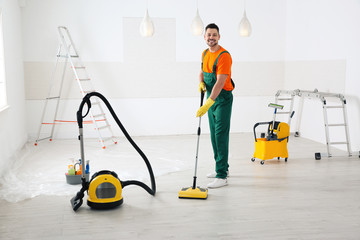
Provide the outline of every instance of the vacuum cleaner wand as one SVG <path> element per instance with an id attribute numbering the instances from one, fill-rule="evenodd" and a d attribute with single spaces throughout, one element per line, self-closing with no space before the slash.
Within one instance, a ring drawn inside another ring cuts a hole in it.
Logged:
<path id="1" fill-rule="evenodd" d="M 81 164 L 82 169 L 85 169 L 85 157 L 84 150 L 83 131 L 83 118 L 85 118 L 88 114 L 90 110 L 91 106 L 90 95 L 87 94 L 83 99 L 83 100 L 80 105 L 79 109 L 77 112 L 77 121 L 79 129 L 80 150 L 81 152 Z M 83 117 L 82 115 L 82 111 L 85 104 L 85 102 L 88 106 L 88 108 L 86 113 Z M 85 183 L 86 181 L 85 175 L 85 171 L 82 171 L 82 183 Z"/>
<path id="2" fill-rule="evenodd" d="M 85 96 L 83 100 L 80 105 L 79 109 L 77 112 L 77 121 L 79 129 L 79 137 L 80 143 L 81 159 L 82 169 L 85 169 L 85 160 L 84 162 L 85 156 L 84 152 L 83 133 L 83 119 L 89 112 L 91 107 L 91 103 L 89 97 Z M 75 197 L 74 197 L 70 200 L 73 210 L 76 211 L 79 209 L 83 202 L 84 193 L 88 190 L 89 184 L 86 180 L 85 175 L 85 171 L 82 171 L 81 181 L 82 183 L 82 187 L 79 192 L 78 191 Z M 85 103 L 87 103 L 88 107 L 87 113 L 83 117 L 82 114 L 82 110 L 84 106 Z"/>

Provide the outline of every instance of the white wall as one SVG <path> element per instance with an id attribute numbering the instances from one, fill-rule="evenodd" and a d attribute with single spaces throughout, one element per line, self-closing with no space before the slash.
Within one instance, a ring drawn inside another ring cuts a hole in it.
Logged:
<path id="1" fill-rule="evenodd" d="M 26 6 L 23 10 L 24 61 L 53 61 L 58 43 L 57 25 L 67 26 L 71 32 L 84 61 L 93 62 L 114 62 L 123 61 L 124 53 L 123 18 L 143 18 L 146 8 L 146 3 L 149 2 L 149 13 L 151 18 L 173 18 L 176 22 L 176 61 L 198 62 L 202 51 L 206 46 L 202 37 L 191 36 L 190 29 L 191 24 L 196 12 L 196 1 L 192 0 L 177 1 L 173 0 L 154 0 L 150 1 L 140 0 L 129 1 L 121 0 L 108 0 L 103 3 L 98 0 L 27 0 Z M 273 1 L 257 0 L 247 1 L 247 15 L 253 26 L 254 31 L 251 38 L 240 38 L 237 33 L 237 27 L 242 17 L 244 8 L 243 1 L 225 1 L 221 7 L 225 14 L 215 7 L 219 2 L 213 0 L 199 0 L 199 11 L 204 24 L 215 22 L 220 26 L 221 35 L 221 43 L 230 50 L 234 61 L 282 61 L 284 57 L 285 34 L 284 30 L 285 24 L 285 0 L 277 0 Z"/>
<path id="2" fill-rule="evenodd" d="M 140 135 L 193 133 L 197 122 L 193 116 L 198 104 L 196 77 L 200 60 L 200 53 L 206 46 L 202 37 L 193 37 L 190 32 L 190 26 L 196 11 L 196 2 L 191 0 L 179 1 L 155 0 L 149 2 L 149 12 L 155 23 L 155 35 L 153 39 L 135 39 L 137 44 L 131 45 L 129 34 L 136 38 L 138 29 L 130 27 L 143 17 L 147 1 L 124 1 L 108 0 L 104 5 L 95 0 L 47 0 L 27 0 L 27 5 L 22 10 L 23 40 L 27 105 L 29 110 L 28 132 L 31 138 L 35 137 L 41 113 L 42 106 L 51 72 L 51 67 L 58 44 L 56 26 L 65 25 L 70 29 L 78 48 L 94 79 L 96 89 L 112 100 L 118 113 L 131 134 Z M 278 89 L 292 89 L 314 90 L 343 93 L 347 99 L 353 149 L 359 149 L 359 95 L 356 91 L 359 87 L 359 32 L 357 25 L 359 18 L 359 0 L 302 1 L 286 0 L 269 1 L 265 0 L 247 1 L 247 14 L 253 28 L 253 35 L 249 38 L 240 38 L 236 31 L 243 13 L 243 1 L 224 1 L 219 12 L 216 1 L 205 1 L 199 0 L 200 15 L 204 23 L 215 22 L 220 26 L 221 39 L 220 44 L 230 51 L 233 58 L 233 76 L 236 83 L 232 128 L 232 132 L 247 132 L 251 130 L 254 123 L 271 119 L 271 111 L 266 107 Z M 304 108 L 301 130 L 302 136 L 324 143 L 323 121 L 319 104 L 306 101 Z M 163 41 L 170 38 L 170 44 L 163 53 L 168 57 L 156 59 L 157 65 L 139 65 L 139 71 L 134 72 L 134 62 L 129 53 L 148 58 L 153 51 L 146 52 L 143 47 L 148 45 L 155 49 L 161 49 Z M 62 113 L 64 118 L 73 118 L 80 98 L 74 88 L 67 84 L 69 92 L 63 99 L 76 99 L 68 102 Z M 58 128 L 58 137 L 73 137 L 76 127 L 62 126 Z M 169 84 L 155 93 L 145 91 L 150 81 Z M 150 69 L 149 77 L 144 80 L 145 69 Z M 171 34 L 165 37 L 164 30 Z M 141 46 L 142 51 L 137 51 L 137 46 Z M 161 25 L 164 21 L 170 25 Z"/>
<path id="3" fill-rule="evenodd" d="M 109 0 L 104 3 L 94 0 L 50 0 L 46 1 L 36 0 L 27 0 L 27 4 L 22 13 L 23 19 L 23 41 L 27 106 L 31 115 L 28 127 L 31 139 L 35 137 L 40 120 L 43 101 L 38 101 L 45 98 L 53 63 L 58 44 L 57 26 L 63 25 L 68 27 L 93 80 L 97 90 L 109 98 L 129 131 L 133 135 L 174 134 L 195 134 L 197 122 L 195 115 L 199 102 L 198 81 L 201 53 L 206 47 L 203 37 L 191 36 L 190 27 L 196 12 L 196 2 L 192 0 L 179 1 L 173 0 L 165 0 L 149 1 L 149 13 L 155 24 L 155 36 L 150 39 L 143 39 L 139 36 L 138 27 L 146 8 L 146 1 L 127 1 Z M 233 78 L 237 85 L 234 93 L 235 97 L 232 121 L 232 132 L 250 132 L 254 122 L 268 120 L 271 116 L 267 107 L 268 102 L 272 100 L 275 92 L 284 85 L 285 23 L 285 0 L 268 1 L 264 0 L 247 1 L 247 14 L 254 28 L 252 38 L 240 38 L 236 32 L 243 13 L 243 1 L 227 1 L 223 3 L 219 12 L 217 1 L 205 1 L 199 0 L 199 11 L 204 23 L 216 22 L 220 27 L 221 43 L 233 56 Z M 72 102 L 72 107 L 67 106 L 63 113 L 63 118 L 74 119 L 76 108 L 81 100 L 75 84 L 68 80 L 63 99 L 79 99 Z M 77 127 L 58 126 L 57 137 L 73 137 Z M 204 125 L 204 133 L 208 129 Z"/>
<path id="4" fill-rule="evenodd" d="M 0 8 L 2 12 L 3 24 L 3 33 L 6 81 L 7 91 L 7 97 L 9 108 L 0 113 L 0 176 L 6 170 L 15 154 L 24 144 L 27 140 L 27 134 L 26 123 L 27 119 L 25 107 L 24 79 L 23 72 L 22 45 L 21 41 L 22 37 L 21 28 L 21 13 L 17 1 L 9 0 L 0 0 Z"/>
<path id="5" fill-rule="evenodd" d="M 319 91 L 339 93 L 344 94 L 347 100 L 350 134 L 353 150 L 359 150 L 360 146 L 360 138 L 359 134 L 360 130 L 360 96 L 359 92 L 360 86 L 360 30 L 359 26 L 360 18 L 360 1 L 356 0 L 320 0 L 316 1 L 306 0 L 302 1 L 288 0 L 286 7 L 286 60 L 285 87 L 291 89 L 297 89 L 312 90 L 317 87 Z M 325 142 L 325 135 L 321 103 L 317 100 L 306 100 L 304 107 L 304 111 L 301 128 L 302 136 L 307 137 L 320 142 Z M 342 122 L 341 113 L 336 116 L 332 116 L 333 123 Z M 335 136 L 330 133 L 330 139 Z"/>

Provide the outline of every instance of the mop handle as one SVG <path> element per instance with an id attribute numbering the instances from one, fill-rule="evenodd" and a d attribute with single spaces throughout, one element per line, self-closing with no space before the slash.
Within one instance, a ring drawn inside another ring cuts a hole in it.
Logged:
<path id="1" fill-rule="evenodd" d="M 273 136 L 274 129 L 275 125 L 275 120 L 277 112 L 277 108 L 275 108 L 274 111 L 274 115 L 272 125 L 271 136 Z"/>
<path id="2" fill-rule="evenodd" d="M 196 187 L 197 165 L 198 159 L 199 143 L 201 131 L 201 117 L 199 117 L 199 124 L 197 133 L 198 137 L 197 140 L 197 147 L 196 154 L 195 165 L 194 176 L 193 185 L 193 189 L 197 188 Z M 201 91 L 201 93 L 200 108 L 203 104 L 203 100 L 205 93 L 204 91 Z"/>
<path id="3" fill-rule="evenodd" d="M 275 121 L 277 112 L 277 108 L 278 109 L 282 110 L 284 106 L 282 105 L 280 105 L 275 103 L 271 103 L 267 106 L 270 107 L 274 108 L 274 112 L 272 124 L 272 127 L 271 134 L 269 135 L 273 136 L 274 129 L 275 125 Z"/>

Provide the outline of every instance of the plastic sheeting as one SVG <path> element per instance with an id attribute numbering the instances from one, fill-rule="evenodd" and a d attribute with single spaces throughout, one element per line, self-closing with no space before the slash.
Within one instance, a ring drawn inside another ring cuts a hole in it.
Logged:
<path id="1" fill-rule="evenodd" d="M 80 157 L 80 145 L 78 140 L 55 140 L 51 142 L 46 141 L 40 142 L 37 147 L 32 143 L 28 142 L 13 162 L 11 167 L 4 175 L 0 177 L 0 198 L 4 199 L 10 202 L 16 202 L 35 197 L 39 195 L 74 195 L 80 189 L 81 185 L 71 185 L 66 183 L 65 173 L 72 159 L 78 160 Z M 120 138 L 117 145 L 109 145 L 104 151 L 96 140 L 85 140 L 85 158 L 90 161 L 90 175 L 101 170 L 111 170 L 116 172 L 121 180 L 139 180 L 144 182 L 150 184 L 149 174 L 145 163 L 141 157 L 125 138 Z M 185 137 L 177 136 L 172 137 L 141 137 L 133 139 L 145 154 L 151 163 L 155 177 L 177 171 L 188 169 L 193 167 L 193 157 L 189 158 L 189 153 L 193 154 L 195 151 L 195 136 L 189 136 Z M 175 142 L 170 138 L 176 138 Z"/>

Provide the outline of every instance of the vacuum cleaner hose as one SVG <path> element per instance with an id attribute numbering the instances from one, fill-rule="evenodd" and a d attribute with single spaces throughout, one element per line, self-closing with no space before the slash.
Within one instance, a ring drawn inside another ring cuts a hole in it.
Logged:
<path id="1" fill-rule="evenodd" d="M 77 113 L 77 120 L 79 128 L 83 128 L 83 123 L 82 119 L 88 114 L 91 107 L 91 104 L 90 99 L 92 96 L 96 96 L 100 98 L 105 104 L 116 122 L 120 128 L 127 139 L 136 150 L 141 156 L 145 162 L 150 175 L 151 183 L 151 188 L 145 184 L 139 181 L 134 180 L 130 180 L 122 182 L 122 187 L 124 187 L 128 185 L 137 185 L 145 189 L 149 194 L 154 195 L 155 195 L 156 191 L 156 187 L 155 180 L 152 168 L 149 161 L 146 156 L 142 151 L 132 139 L 119 119 L 108 101 L 103 95 L 97 92 L 91 92 L 86 95 L 83 99 L 80 105 L 79 109 Z M 82 117 L 82 111 L 85 104 L 85 103 L 88 105 L 88 109 L 86 114 Z"/>

